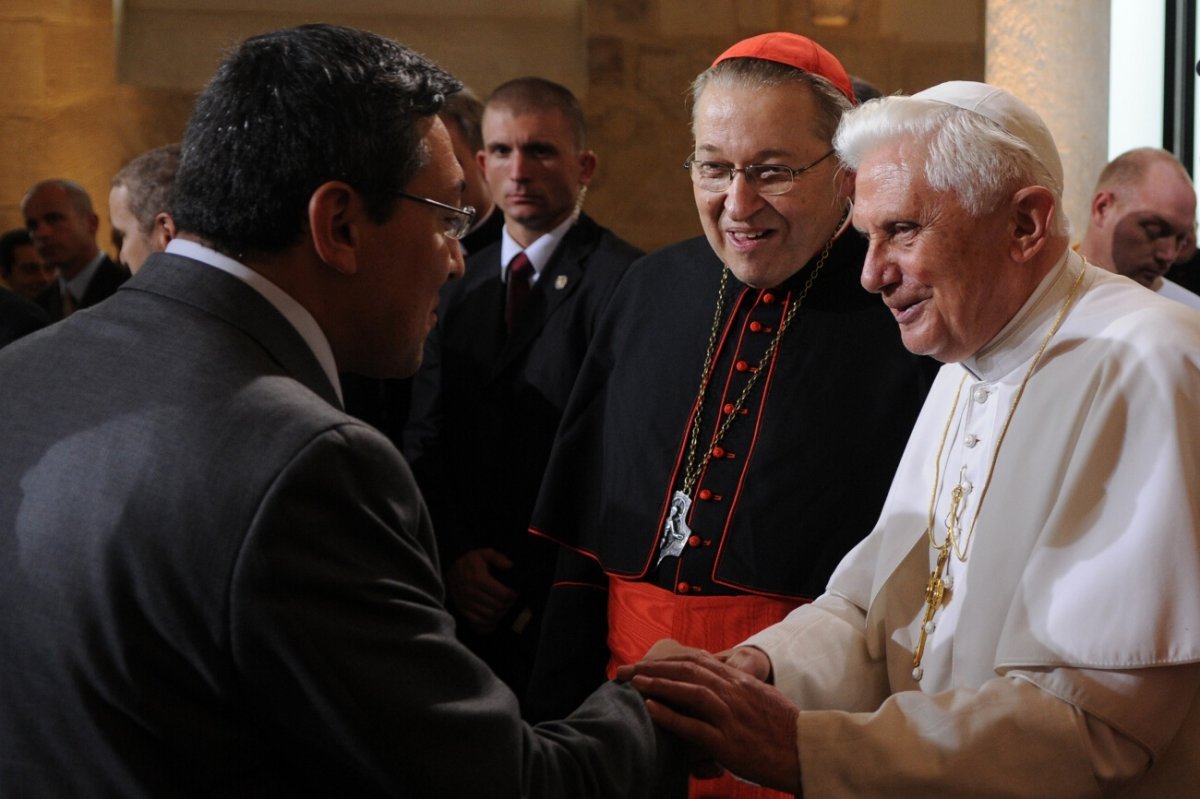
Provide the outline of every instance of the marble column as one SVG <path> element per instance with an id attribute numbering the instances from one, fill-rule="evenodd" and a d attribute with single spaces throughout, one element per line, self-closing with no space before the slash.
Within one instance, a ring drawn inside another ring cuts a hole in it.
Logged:
<path id="1" fill-rule="evenodd" d="M 986 11 L 986 82 L 1005 88 L 1023 99 L 1044 118 L 1058 144 L 1064 167 L 1064 205 L 1073 228 L 1073 241 L 1081 238 L 1086 227 L 1092 187 L 1107 158 L 1110 0 L 988 0 Z"/>

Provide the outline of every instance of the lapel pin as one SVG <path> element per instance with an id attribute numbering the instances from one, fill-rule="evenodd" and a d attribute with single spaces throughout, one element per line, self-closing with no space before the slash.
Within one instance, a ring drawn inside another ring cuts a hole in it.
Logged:
<path id="1" fill-rule="evenodd" d="M 555 280 L 555 290 L 561 290 L 567 286 L 568 280 L 568 275 L 558 275 Z"/>

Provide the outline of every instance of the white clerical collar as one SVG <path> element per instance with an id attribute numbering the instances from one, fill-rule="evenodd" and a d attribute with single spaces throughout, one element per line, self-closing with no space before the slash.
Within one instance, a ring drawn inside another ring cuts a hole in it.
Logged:
<path id="1" fill-rule="evenodd" d="M 340 403 L 344 403 L 335 360 L 328 340 L 312 315 L 296 300 L 260 273 L 212 249 L 190 240 L 175 238 L 168 243 L 166 251 L 212 266 L 235 277 L 256 291 L 283 315 L 307 344 L 333 386 Z"/>
<path id="2" fill-rule="evenodd" d="M 1044 278 L 1016 314 L 991 341 L 970 357 L 962 361 L 962 365 L 978 380 L 993 381 L 998 380 L 1029 361 L 1037 352 L 1081 270 L 1087 268 L 1084 259 L 1069 247 L 1064 255 Z"/>
<path id="3" fill-rule="evenodd" d="M 502 229 L 501 242 L 501 269 L 502 279 L 507 280 L 507 266 L 517 254 L 524 251 L 536 271 L 532 280 L 534 283 L 545 268 L 558 245 L 576 220 L 575 215 L 571 215 L 551 231 L 541 236 L 523 250 L 508 231 L 507 221 Z"/>

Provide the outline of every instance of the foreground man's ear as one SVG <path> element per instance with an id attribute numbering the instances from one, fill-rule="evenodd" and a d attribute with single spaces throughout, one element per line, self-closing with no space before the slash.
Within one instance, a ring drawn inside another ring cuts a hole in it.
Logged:
<path id="1" fill-rule="evenodd" d="M 360 240 L 360 227 L 367 219 L 362 198 L 352 187 L 342 181 L 330 181 L 319 186 L 311 195 L 308 206 L 308 226 L 313 246 L 319 258 L 327 265 L 344 274 L 353 274 L 358 270 L 357 251 Z"/>

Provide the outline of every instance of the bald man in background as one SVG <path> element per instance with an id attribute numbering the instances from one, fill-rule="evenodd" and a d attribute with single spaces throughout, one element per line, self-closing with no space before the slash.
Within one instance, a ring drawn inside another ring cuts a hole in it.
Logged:
<path id="1" fill-rule="evenodd" d="M 1196 194 L 1188 173 L 1174 155 L 1165 150 L 1147 147 L 1130 150 L 1114 159 L 1102 170 L 1093 195 L 1087 230 L 1078 251 L 1091 263 L 1126 276 L 1166 297 L 1200 309 L 1200 296 L 1165 278 L 1165 274 L 1175 262 L 1181 260 L 1194 237 L 1196 224 Z"/>

